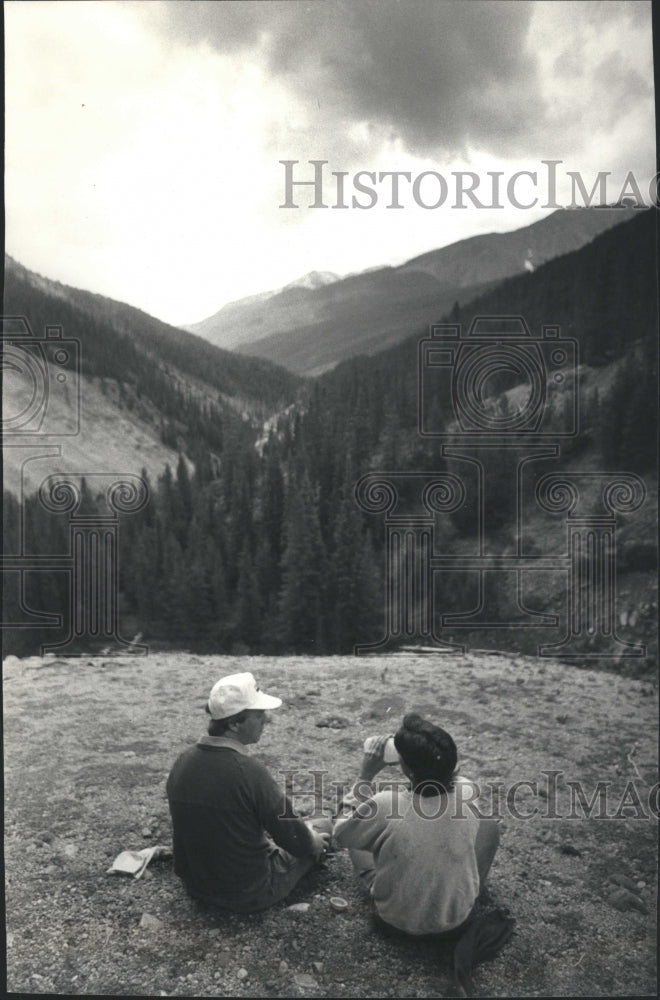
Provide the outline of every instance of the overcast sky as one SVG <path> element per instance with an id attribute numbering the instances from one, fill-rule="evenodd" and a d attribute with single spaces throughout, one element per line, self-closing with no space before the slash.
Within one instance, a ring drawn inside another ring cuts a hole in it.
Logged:
<path id="1" fill-rule="evenodd" d="M 630 170 L 647 196 L 655 155 L 650 2 L 475 2 L 431 0 L 334 0 L 277 2 L 18 2 L 5 3 L 6 57 L 6 248 L 20 263 L 49 277 L 126 301 L 174 324 L 203 319 L 228 301 L 283 285 L 313 269 L 344 273 L 403 260 L 479 232 L 519 228 L 547 214 L 542 159 L 559 159 L 557 198 L 562 205 L 571 200 L 567 170 L 580 171 L 589 189 L 600 171 L 611 171 L 608 200 L 615 198 Z M 501 194 L 502 208 L 453 207 L 452 171 L 474 171 L 480 203 L 492 204 L 490 172 L 502 171 L 502 184 L 522 168 L 538 172 L 537 188 L 523 178 L 513 191 L 522 203 L 540 194 L 538 206 L 517 209 Z M 345 210 L 310 208 L 311 189 L 295 188 L 296 209 L 285 208 L 284 160 L 300 160 L 295 178 L 312 179 L 310 159 L 327 160 L 323 197 L 331 207 L 338 200 L 332 171 L 345 171 Z M 355 172 L 410 172 L 411 183 L 401 179 L 400 209 L 391 209 L 391 181 L 376 184 L 377 204 L 369 209 L 351 208 Z M 447 201 L 437 209 L 422 208 L 440 196 L 429 174 L 412 197 L 412 182 L 427 170 L 442 174 L 450 182 Z"/>

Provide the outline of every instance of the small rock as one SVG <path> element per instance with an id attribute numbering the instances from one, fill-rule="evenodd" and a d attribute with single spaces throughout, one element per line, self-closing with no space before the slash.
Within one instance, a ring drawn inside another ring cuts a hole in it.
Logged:
<path id="1" fill-rule="evenodd" d="M 624 888 L 632 892 L 636 892 L 637 886 L 633 880 L 627 876 L 621 873 L 615 873 L 610 876 L 611 882 Z"/>
<path id="2" fill-rule="evenodd" d="M 315 727 L 322 728 L 340 729 L 347 728 L 350 724 L 349 720 L 344 717 L 332 715 L 318 719 L 315 723 Z"/>
<path id="3" fill-rule="evenodd" d="M 573 856 L 581 856 L 581 851 L 573 846 L 573 845 L 567 842 L 566 843 L 562 843 L 559 847 L 560 852 L 566 855 Z"/>
<path id="4" fill-rule="evenodd" d="M 70 858 L 74 858 L 78 852 L 78 848 L 75 844 L 69 843 L 64 846 L 63 851 L 66 857 Z"/>
<path id="5" fill-rule="evenodd" d="M 645 888 L 647 883 L 643 880 L 641 880 L 636 883 L 637 888 L 641 889 Z"/>
<path id="6" fill-rule="evenodd" d="M 569 720 L 569 716 L 565 714 L 560 715 L 556 716 L 556 721 L 561 724 L 565 724 Z"/>
<path id="7" fill-rule="evenodd" d="M 293 904 L 286 908 L 288 912 L 296 914 L 299 913 L 307 913 L 310 908 L 310 904 L 305 902 Z"/>
<path id="8" fill-rule="evenodd" d="M 611 893 L 608 899 L 608 903 L 621 912 L 625 912 L 634 909 L 644 914 L 647 914 L 647 909 L 637 895 L 624 888 L 620 888 Z"/>
<path id="9" fill-rule="evenodd" d="M 309 974 L 305 973 L 296 973 L 293 978 L 296 985 L 305 988 L 318 986 L 317 980 Z"/>
<path id="10" fill-rule="evenodd" d="M 164 925 L 159 919 L 152 915 L 146 912 L 141 915 L 139 926 L 141 929 L 151 931 L 159 931 L 163 929 Z"/>
<path id="11" fill-rule="evenodd" d="M 323 972 L 323 962 L 317 961 L 312 962 L 312 968 L 315 973 L 320 974 Z"/>
<path id="12" fill-rule="evenodd" d="M 285 960 L 281 960 L 279 964 L 278 971 L 281 975 L 287 972 L 289 967 L 287 962 Z"/>
<path id="13" fill-rule="evenodd" d="M 237 978 L 241 980 L 246 979 L 248 976 L 248 971 L 244 968 L 240 968 L 237 973 Z"/>
<path id="14" fill-rule="evenodd" d="M 151 829 L 149 827 L 145 827 L 141 829 L 141 834 L 143 838 L 150 838 L 152 833 Z"/>

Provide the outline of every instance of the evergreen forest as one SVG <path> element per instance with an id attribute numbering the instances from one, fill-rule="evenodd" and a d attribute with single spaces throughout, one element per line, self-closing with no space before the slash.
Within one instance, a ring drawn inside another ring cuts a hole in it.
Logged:
<path id="1" fill-rule="evenodd" d="M 411 330 L 408 340 L 381 353 L 349 359 L 315 380 L 300 379 L 271 364 L 213 349 L 194 336 L 170 329 L 164 337 L 156 321 L 137 323 L 133 310 L 84 293 L 57 301 L 16 273 L 6 289 L 5 314 L 27 315 L 36 330 L 57 311 L 67 335 L 81 337 L 85 373 L 116 381 L 125 407 L 152 414 L 163 441 L 179 452 L 178 464 L 152 481 L 144 470 L 150 500 L 139 513 L 121 517 L 119 536 L 119 623 L 124 638 L 138 634 L 153 648 L 173 647 L 208 652 L 313 654 L 350 653 L 356 644 L 376 642 L 384 632 L 384 520 L 364 513 L 355 502 L 355 483 L 369 470 L 409 471 L 449 469 L 438 441 L 418 434 L 418 345 L 429 329 Z M 475 315 L 523 315 L 536 338 L 543 324 L 553 323 L 579 344 L 580 433 L 561 447 L 564 464 L 637 473 L 654 495 L 657 440 L 657 313 L 655 213 L 651 210 L 607 231 L 580 250 L 549 262 L 535 272 L 504 281 L 479 299 L 437 318 L 467 328 Z M 21 517 L 31 553 L 66 553 L 69 542 L 68 516 L 47 513 L 36 497 L 27 497 L 21 513 L 18 499 L 5 492 L 3 506 L 5 551 L 17 552 Z M 6 587 L 4 621 L 21 620 L 20 603 L 35 611 L 67 614 L 68 578 L 64 571 L 26 573 L 23 597 L 15 587 Z M 4 631 L 4 651 L 26 655 L 65 636 L 55 629 L 11 628 Z M 469 507 L 444 519 L 439 536 L 447 551 L 460 551 L 472 532 Z M 429 400 L 431 422 L 451 433 L 454 415 L 448 394 Z M 656 564 L 655 540 L 639 545 L 628 570 L 653 573 Z M 83 506 L 92 512 L 99 502 L 83 480 Z"/>

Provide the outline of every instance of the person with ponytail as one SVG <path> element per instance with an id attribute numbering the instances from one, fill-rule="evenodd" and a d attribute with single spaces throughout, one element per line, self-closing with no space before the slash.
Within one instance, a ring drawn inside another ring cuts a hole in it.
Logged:
<path id="1" fill-rule="evenodd" d="M 453 738 L 443 729 L 413 713 L 406 715 L 393 740 L 408 787 L 394 784 L 377 792 L 372 781 L 384 765 L 384 750 L 389 737 L 379 737 L 368 741 L 358 780 L 343 805 L 347 814 L 335 821 L 334 836 L 339 845 L 347 847 L 355 868 L 373 901 L 377 920 L 387 927 L 415 936 L 460 934 L 470 919 L 499 842 L 499 829 L 495 820 L 480 817 L 471 803 L 476 796 L 473 784 L 457 774 L 458 753 Z"/>

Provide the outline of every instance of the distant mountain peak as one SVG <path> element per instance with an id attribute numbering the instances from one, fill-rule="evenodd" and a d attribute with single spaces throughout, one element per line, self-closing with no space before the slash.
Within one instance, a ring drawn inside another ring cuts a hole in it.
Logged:
<path id="1" fill-rule="evenodd" d="M 277 291 L 227 304 L 218 313 L 186 329 L 225 349 L 272 360 L 301 375 L 314 376 L 355 354 L 372 354 L 406 338 L 412 330 L 424 329 L 450 311 L 458 301 L 460 306 L 484 293 L 490 287 L 513 276 L 534 273 L 548 261 L 581 248 L 605 230 L 636 215 L 633 208 L 585 209 L 559 210 L 527 226 L 509 232 L 477 234 L 420 255 L 400 265 L 372 268 L 342 277 L 326 271 L 312 271 Z"/>
<path id="2" fill-rule="evenodd" d="M 340 280 L 340 276 L 332 272 L 313 270 L 283 287 L 281 290 L 286 291 L 296 288 L 309 289 L 311 290 L 326 286 Z"/>

